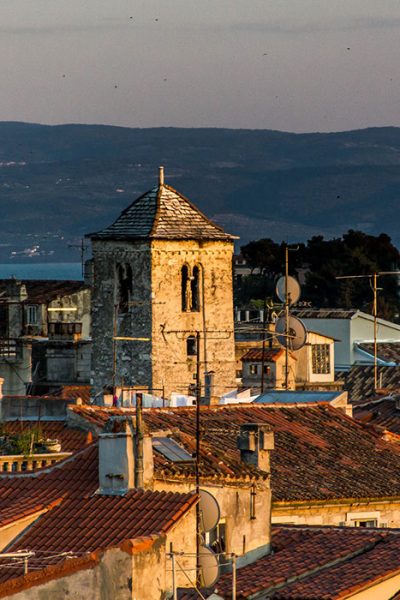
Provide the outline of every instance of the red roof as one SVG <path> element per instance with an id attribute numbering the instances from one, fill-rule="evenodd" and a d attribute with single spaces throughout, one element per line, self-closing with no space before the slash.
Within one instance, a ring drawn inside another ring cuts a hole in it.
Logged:
<path id="1" fill-rule="evenodd" d="M 400 536 L 398 531 L 378 530 L 371 530 L 356 528 L 272 527 L 272 545 L 275 552 L 247 566 L 237 570 L 237 599 L 243 600 L 261 592 L 273 600 L 338 600 L 400 572 Z M 216 593 L 226 600 L 231 598 L 232 574 L 222 575 L 215 587 Z M 182 591 L 179 596 L 179 600 L 188 600 L 196 597 L 192 591 Z"/>
<path id="2" fill-rule="evenodd" d="M 283 348 L 264 348 L 264 352 L 262 348 L 251 348 L 242 356 L 241 361 L 255 361 L 260 362 L 264 360 L 264 362 L 275 362 L 285 354 Z"/>
<path id="3" fill-rule="evenodd" d="M 19 519 L 28 516 L 55 504 L 64 499 L 84 498 L 88 497 L 98 489 L 97 446 L 91 445 L 82 451 L 78 452 L 71 457 L 51 467 L 32 473 L 26 474 L 0 475 L 0 527 Z"/>
<path id="4" fill-rule="evenodd" d="M 240 424 L 260 423 L 271 426 L 275 437 L 275 449 L 271 454 L 271 483 L 274 501 L 291 501 L 341 499 L 345 498 L 400 497 L 400 446 L 383 441 L 380 433 L 347 416 L 341 411 L 329 405 L 277 407 L 247 404 L 236 406 L 202 407 L 201 412 L 203 453 L 206 457 L 201 459 L 207 474 L 221 474 L 230 469 L 238 479 L 246 473 L 236 445 Z M 193 447 L 195 435 L 195 407 L 172 409 L 144 409 L 143 416 L 149 430 L 171 429 L 173 437 L 184 446 Z M 131 409 L 72 406 L 71 410 L 99 429 L 105 424 L 111 415 L 134 414 Z M 193 476 L 193 467 L 186 465 L 183 469 L 164 460 L 164 474 Z M 159 473 L 161 463 L 157 463 L 155 470 Z"/>
<path id="5" fill-rule="evenodd" d="M 22 421 L 17 420 L 13 421 L 6 421 L 1 424 L 5 435 L 15 435 L 40 429 L 44 438 L 57 439 L 61 442 L 61 452 L 75 452 L 82 448 L 86 445 L 87 433 L 81 429 L 71 427 L 64 421 L 34 421 Z"/>
<path id="6" fill-rule="evenodd" d="M 18 280 L 23 284 L 25 284 L 28 298 L 23 302 L 31 304 L 46 304 L 60 297 L 68 296 L 85 290 L 89 290 L 91 288 L 84 281 L 76 280 Z M 0 279 L 0 290 L 7 290 L 7 287 L 10 283 L 10 279 Z"/>
<path id="7" fill-rule="evenodd" d="M 84 497 L 67 499 L 39 517 L 15 542 L 8 547 L 9 553 L 21 550 L 34 551 L 38 556 L 32 560 L 32 565 L 35 569 L 65 560 L 65 556 L 59 556 L 65 552 L 80 555 L 94 551 L 118 546 L 125 541 L 145 536 L 167 533 L 188 510 L 196 504 L 197 496 L 193 493 L 182 494 L 169 492 L 157 492 L 134 489 L 121 496 L 111 496 L 95 495 Z M 0 582 L 20 574 L 20 566 L 16 571 L 0 569 Z"/>

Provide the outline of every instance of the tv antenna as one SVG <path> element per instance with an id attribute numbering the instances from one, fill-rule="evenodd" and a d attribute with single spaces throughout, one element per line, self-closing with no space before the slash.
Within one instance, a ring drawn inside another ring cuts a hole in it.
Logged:
<path id="1" fill-rule="evenodd" d="M 278 297 L 284 304 L 284 314 L 277 319 L 275 326 L 275 333 L 277 333 L 277 340 L 279 344 L 285 348 L 285 389 L 289 390 L 289 350 L 298 350 L 305 345 L 307 338 L 307 331 L 305 326 L 301 320 L 289 314 L 289 308 L 299 300 L 301 293 L 301 289 L 297 280 L 293 277 L 289 275 L 289 251 L 294 251 L 298 250 L 298 246 L 291 248 L 287 244 L 285 247 L 285 275 L 278 280 L 276 286 L 276 293 Z"/>
<path id="2" fill-rule="evenodd" d="M 373 293 L 373 314 L 374 322 L 373 333 L 374 355 L 374 391 L 376 391 L 378 387 L 378 381 L 377 338 L 377 321 L 378 317 L 377 296 L 378 291 L 383 289 L 377 287 L 377 280 L 379 276 L 396 275 L 400 275 L 400 271 L 381 271 L 379 272 L 375 272 L 371 274 L 361 275 L 337 276 L 334 278 L 338 280 L 369 278 Z"/>

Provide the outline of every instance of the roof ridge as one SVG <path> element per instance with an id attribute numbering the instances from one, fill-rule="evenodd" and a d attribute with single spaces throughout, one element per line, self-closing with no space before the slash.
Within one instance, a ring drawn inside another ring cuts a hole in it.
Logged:
<path id="1" fill-rule="evenodd" d="M 164 183 L 159 187 L 163 187 L 176 194 L 179 198 L 187 203 L 192 209 L 203 217 L 211 226 L 215 228 L 220 232 L 233 239 L 239 239 L 238 236 L 232 236 L 231 234 L 227 234 L 223 229 L 223 228 L 215 223 L 210 219 L 196 206 L 185 196 L 170 185 Z"/>
<path id="2" fill-rule="evenodd" d="M 159 222 L 160 216 L 161 199 L 162 193 L 162 189 L 165 184 L 161 183 L 159 183 L 156 198 L 156 211 L 154 217 L 153 223 L 151 229 L 149 233 L 149 237 L 153 237 L 153 235 L 155 232 Z"/>

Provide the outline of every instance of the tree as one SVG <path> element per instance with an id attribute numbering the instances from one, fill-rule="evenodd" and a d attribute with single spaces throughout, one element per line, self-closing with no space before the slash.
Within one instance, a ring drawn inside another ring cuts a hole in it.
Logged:
<path id="1" fill-rule="evenodd" d="M 373 236 L 360 231 L 350 230 L 341 237 L 327 240 L 320 236 L 315 236 L 309 240 L 306 245 L 300 244 L 297 252 L 290 253 L 289 267 L 292 274 L 296 274 L 300 268 L 305 272 L 305 283 L 302 287 L 302 300 L 311 301 L 315 307 L 346 308 L 358 308 L 367 312 L 372 312 L 373 296 L 370 279 L 362 279 L 336 280 L 339 275 L 365 275 L 383 271 L 392 271 L 400 269 L 400 254 L 397 248 L 393 245 L 389 236 L 383 233 L 377 236 Z M 284 273 L 285 242 L 278 244 L 267 238 L 251 242 L 240 249 L 252 270 L 259 269 L 260 274 L 254 275 L 246 282 L 246 278 L 242 279 L 241 288 L 242 292 L 239 297 L 241 303 L 245 303 L 252 299 L 263 299 L 265 292 L 273 292 L 274 280 Z M 388 319 L 399 320 L 400 306 L 397 276 L 379 277 L 378 314 Z M 268 280 L 270 285 L 262 284 L 260 280 Z"/>

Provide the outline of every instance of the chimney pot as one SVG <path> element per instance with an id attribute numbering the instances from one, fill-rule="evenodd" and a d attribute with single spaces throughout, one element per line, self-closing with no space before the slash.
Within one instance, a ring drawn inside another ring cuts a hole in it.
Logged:
<path id="1" fill-rule="evenodd" d="M 165 167 L 161 166 L 159 168 L 159 186 L 164 185 L 164 168 Z"/>
<path id="2" fill-rule="evenodd" d="M 240 433 L 237 440 L 237 446 L 240 451 L 241 459 L 244 462 L 255 466 L 266 472 L 270 472 L 270 451 L 274 449 L 274 437 L 273 432 L 268 425 L 253 423 L 240 425 Z"/>

